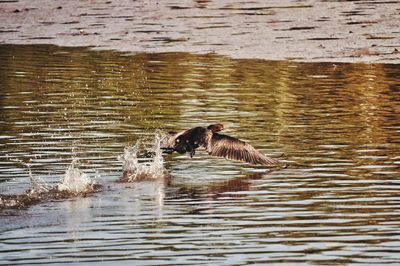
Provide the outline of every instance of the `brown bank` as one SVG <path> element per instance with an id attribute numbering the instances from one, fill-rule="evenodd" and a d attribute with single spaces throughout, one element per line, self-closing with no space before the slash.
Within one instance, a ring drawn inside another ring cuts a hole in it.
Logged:
<path id="1" fill-rule="evenodd" d="M 53 1 L 49 0 L 0 0 L 0 43 L 15 44 L 37 44 L 42 43 L 66 46 L 92 46 L 97 49 L 111 49 L 133 52 L 173 52 L 216 53 L 236 58 L 257 58 L 277 60 L 288 59 L 303 61 L 359 62 L 388 63 L 400 63 L 400 1 L 315 1 L 309 0 L 234 1 L 220 0 L 216 1 L 199 0 L 195 1 L 97 0 L 86 1 L 70 0 Z"/>

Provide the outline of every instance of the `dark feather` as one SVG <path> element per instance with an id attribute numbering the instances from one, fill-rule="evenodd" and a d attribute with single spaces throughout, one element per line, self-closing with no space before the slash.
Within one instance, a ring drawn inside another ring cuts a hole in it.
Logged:
<path id="1" fill-rule="evenodd" d="M 197 127 L 187 130 L 179 132 L 169 132 L 161 141 L 161 148 L 166 152 L 171 152 L 175 151 L 179 153 L 188 153 L 192 158 L 195 154 L 195 150 L 200 147 L 202 147 L 206 149 L 210 155 L 215 156 L 222 157 L 233 160 L 243 161 L 255 165 L 265 165 L 269 166 L 277 164 L 278 160 L 269 157 L 263 154 L 245 142 L 236 138 L 221 134 L 216 133 L 223 129 L 223 124 L 213 124 L 206 128 L 202 127 Z"/>
<path id="2" fill-rule="evenodd" d="M 202 127 L 196 127 L 191 129 L 177 133 L 175 132 L 169 132 L 161 141 L 161 145 L 160 145 L 162 149 L 173 149 L 179 153 L 183 153 L 187 152 L 192 154 L 194 154 L 194 150 L 200 146 L 204 146 L 204 138 L 206 129 Z"/>
<path id="3" fill-rule="evenodd" d="M 207 150 L 210 155 L 214 156 L 223 157 L 228 159 L 242 161 L 247 162 L 254 165 L 273 165 L 278 163 L 278 161 L 263 154 L 245 142 L 233 137 L 228 136 L 223 134 L 213 133 L 210 146 L 209 144 Z"/>

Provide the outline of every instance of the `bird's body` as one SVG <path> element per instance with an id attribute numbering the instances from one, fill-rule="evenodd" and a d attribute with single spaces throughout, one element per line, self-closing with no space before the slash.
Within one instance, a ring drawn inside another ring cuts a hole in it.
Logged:
<path id="1" fill-rule="evenodd" d="M 224 129 L 223 124 L 213 124 L 206 128 L 202 127 L 196 127 L 180 132 L 169 132 L 168 135 L 163 138 L 161 142 L 161 148 L 168 152 L 188 153 L 192 158 L 195 154 L 195 150 L 200 147 L 205 149 L 210 155 L 215 156 L 222 157 L 233 160 L 243 161 L 255 165 L 264 165 L 269 166 L 277 164 L 278 160 L 269 157 L 263 154 L 242 140 L 222 134 L 216 133 Z"/>

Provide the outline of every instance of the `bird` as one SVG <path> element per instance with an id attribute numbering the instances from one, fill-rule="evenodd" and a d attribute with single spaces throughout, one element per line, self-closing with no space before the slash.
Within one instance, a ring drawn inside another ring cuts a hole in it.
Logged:
<path id="1" fill-rule="evenodd" d="M 177 152 L 182 154 L 187 153 L 192 158 L 195 154 L 196 148 L 203 148 L 212 156 L 222 157 L 227 159 L 246 162 L 253 165 L 274 166 L 280 162 L 276 159 L 272 158 L 265 155 L 246 142 L 231 136 L 218 133 L 224 129 L 224 125 L 220 123 L 212 124 L 207 127 L 196 127 L 179 132 L 172 131 L 167 133 L 160 141 L 160 148 L 166 153 L 170 153 Z"/>

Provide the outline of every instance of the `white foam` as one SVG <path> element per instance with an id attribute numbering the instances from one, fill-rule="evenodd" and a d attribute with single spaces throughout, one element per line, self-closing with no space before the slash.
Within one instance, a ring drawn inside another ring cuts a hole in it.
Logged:
<path id="1" fill-rule="evenodd" d="M 89 177 L 81 170 L 76 166 L 78 160 L 74 159 L 70 165 L 68 167 L 64 175 L 61 179 L 57 187 L 58 190 L 64 192 L 68 192 L 76 194 L 82 193 L 93 190 L 94 181 Z"/>
<path id="2" fill-rule="evenodd" d="M 141 142 L 139 139 L 134 146 L 129 146 L 124 149 L 124 153 L 117 158 L 123 162 L 124 179 L 130 182 L 145 179 L 154 179 L 165 176 L 166 170 L 163 164 L 164 163 L 160 146 L 160 143 L 162 136 L 160 133 L 156 133 L 153 146 L 150 150 L 152 154 L 150 161 L 140 162 L 138 158 L 138 153 L 140 149 Z"/>

